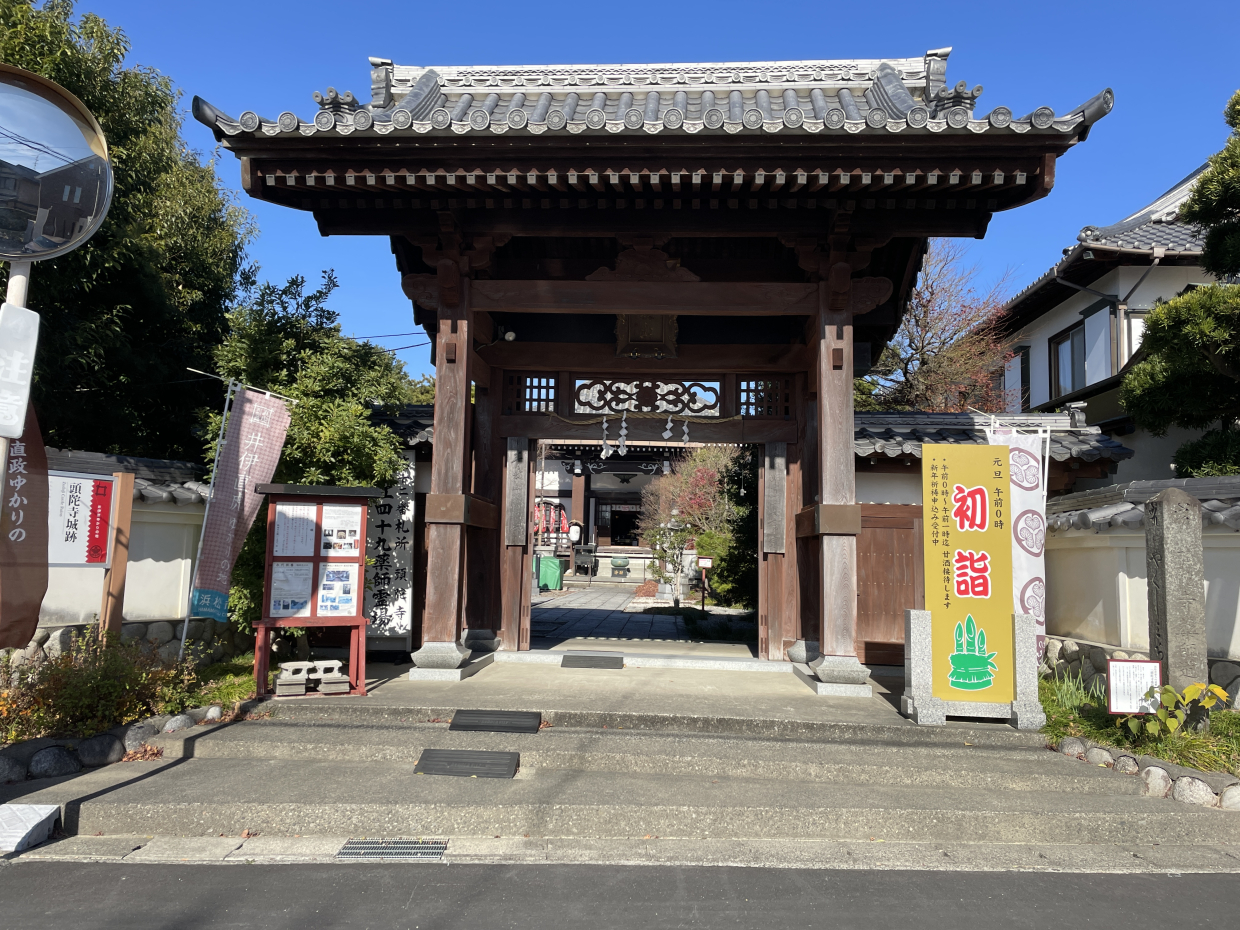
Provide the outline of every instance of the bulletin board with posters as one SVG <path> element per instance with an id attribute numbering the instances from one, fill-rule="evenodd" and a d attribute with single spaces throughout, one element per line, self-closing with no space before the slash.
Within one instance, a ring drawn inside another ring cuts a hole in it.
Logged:
<path id="1" fill-rule="evenodd" d="M 368 501 L 383 494 L 378 488 L 281 485 L 258 485 L 257 491 L 268 495 L 268 525 L 262 615 L 256 630 L 255 676 L 257 682 L 267 683 L 271 634 L 274 629 L 334 626 L 350 627 L 350 694 L 365 696 L 365 631 L 368 620 L 364 610 L 364 596 Z"/>

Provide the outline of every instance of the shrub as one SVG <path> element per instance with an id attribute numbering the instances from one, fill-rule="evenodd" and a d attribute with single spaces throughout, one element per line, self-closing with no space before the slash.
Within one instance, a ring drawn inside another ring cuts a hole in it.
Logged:
<path id="1" fill-rule="evenodd" d="M 138 645 L 106 641 L 91 633 L 75 640 L 70 648 L 58 656 L 14 669 L 7 663 L 0 667 L 0 741 L 8 742 L 45 736 L 69 737 L 90 735 L 155 714 L 178 713 L 188 706 L 198 684 L 191 661 L 169 662 Z"/>
<path id="2" fill-rule="evenodd" d="M 1198 439 L 1189 441 L 1180 446 L 1174 456 L 1177 478 L 1229 476 L 1240 474 L 1240 429 L 1215 429 L 1205 433 Z"/>

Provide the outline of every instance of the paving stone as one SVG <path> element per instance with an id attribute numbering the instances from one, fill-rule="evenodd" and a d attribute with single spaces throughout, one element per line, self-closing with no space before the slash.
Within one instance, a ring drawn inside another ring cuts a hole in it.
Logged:
<path id="1" fill-rule="evenodd" d="M 156 836 L 149 842 L 124 858 L 126 862 L 145 862 L 222 861 L 232 852 L 242 845 L 243 840 L 237 837 Z"/>

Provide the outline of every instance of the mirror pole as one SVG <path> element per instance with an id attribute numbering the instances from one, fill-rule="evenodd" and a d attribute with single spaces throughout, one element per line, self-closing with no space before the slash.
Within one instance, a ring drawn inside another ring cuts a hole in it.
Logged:
<path id="1" fill-rule="evenodd" d="M 6 302 L 16 307 L 25 308 L 32 262 L 28 261 L 11 261 L 9 269 Z"/>

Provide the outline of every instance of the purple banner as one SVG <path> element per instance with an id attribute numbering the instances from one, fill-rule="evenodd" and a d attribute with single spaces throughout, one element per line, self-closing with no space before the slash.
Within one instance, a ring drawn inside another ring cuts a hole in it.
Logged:
<path id="1" fill-rule="evenodd" d="M 235 393 L 223 444 L 217 454 L 212 496 L 203 529 L 202 556 L 196 570 L 190 616 L 208 617 L 221 622 L 227 620 L 227 607 L 232 568 L 265 496 L 255 493 L 254 485 L 270 482 L 279 459 L 290 419 L 285 402 L 260 392 L 241 388 Z"/>

